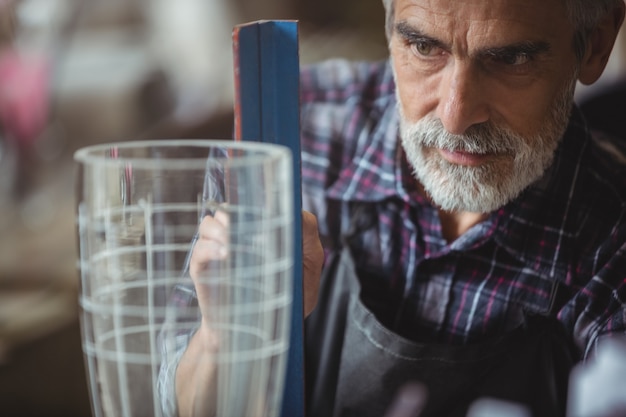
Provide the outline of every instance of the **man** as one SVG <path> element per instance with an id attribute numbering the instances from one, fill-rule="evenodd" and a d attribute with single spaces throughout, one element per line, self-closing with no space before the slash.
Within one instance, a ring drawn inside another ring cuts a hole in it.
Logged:
<path id="1" fill-rule="evenodd" d="M 438 0 L 385 0 L 390 60 L 384 63 L 351 63 L 335 60 L 304 70 L 302 76 L 303 204 L 317 219 L 305 215 L 305 307 L 308 317 L 306 325 L 308 411 L 310 416 L 383 416 L 396 392 L 414 380 L 426 386 L 428 401 L 423 415 L 464 415 L 474 398 L 494 397 L 526 404 L 535 415 L 564 415 L 567 374 L 576 360 L 588 358 L 601 338 L 626 332 L 626 175 L 622 142 L 591 137 L 572 99 L 576 81 L 591 84 L 602 74 L 625 14 L 623 0 Z M 211 339 L 200 330 L 192 339 L 175 373 L 179 414 L 206 392 L 210 373 L 193 359 Z M 193 250 L 192 277 L 216 254 L 224 221 L 207 217 L 200 228 L 206 239 Z M 324 272 L 317 297 L 321 257 L 314 229 L 318 228 L 325 252 Z"/>

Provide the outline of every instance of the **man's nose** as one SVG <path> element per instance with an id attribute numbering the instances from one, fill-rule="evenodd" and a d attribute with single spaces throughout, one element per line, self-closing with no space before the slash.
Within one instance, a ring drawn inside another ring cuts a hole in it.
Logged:
<path id="1" fill-rule="evenodd" d="M 459 62 L 446 69 L 440 87 L 440 96 L 437 111 L 437 115 L 448 132 L 454 134 L 463 134 L 470 126 L 486 122 L 489 118 L 489 109 L 487 95 L 480 78 L 479 70 L 473 67 L 471 63 Z"/>

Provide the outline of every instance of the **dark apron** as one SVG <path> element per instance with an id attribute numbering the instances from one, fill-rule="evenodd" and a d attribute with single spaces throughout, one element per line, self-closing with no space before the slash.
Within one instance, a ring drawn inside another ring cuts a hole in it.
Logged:
<path id="1" fill-rule="evenodd" d="M 524 323 L 516 329 L 500 337 L 477 344 L 462 346 L 416 343 L 400 336 L 385 328 L 363 304 L 359 298 L 360 286 L 349 249 L 345 248 L 340 255 L 330 258 L 322 280 L 318 305 L 306 322 L 306 361 L 307 417 L 384 417 L 396 393 L 407 383 L 416 382 L 424 384 L 428 391 L 427 403 L 420 416 L 466 416 L 469 405 L 478 398 L 489 397 L 525 404 L 535 416 L 565 416 L 568 377 L 576 357 L 574 348 L 561 325 L 552 315 L 560 306 L 554 303 L 549 316 L 526 315 Z M 559 286 L 555 286 L 553 297 L 558 296 Z"/>

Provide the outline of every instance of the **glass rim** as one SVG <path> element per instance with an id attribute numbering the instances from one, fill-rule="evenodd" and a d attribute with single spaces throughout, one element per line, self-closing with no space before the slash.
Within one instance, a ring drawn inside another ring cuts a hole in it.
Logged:
<path id="1" fill-rule="evenodd" d="M 291 150 L 283 145 L 263 142 L 247 141 L 240 141 L 229 139 L 158 139 L 154 140 L 136 140 L 108 142 L 84 146 L 74 151 L 73 160 L 82 165 L 105 165 L 117 166 L 121 163 L 130 164 L 136 168 L 154 168 L 155 158 L 147 157 L 112 157 L 105 154 L 109 150 L 113 148 L 121 149 L 160 148 L 164 149 L 181 147 L 205 149 L 214 148 L 219 148 L 227 150 L 240 150 L 248 153 L 233 158 L 217 156 L 209 158 L 205 156 L 180 157 L 164 158 L 160 160 L 159 167 L 165 166 L 169 169 L 193 169 L 209 167 L 214 164 L 226 164 L 230 167 L 246 166 L 268 162 L 268 158 L 278 160 L 285 157 L 291 157 Z"/>

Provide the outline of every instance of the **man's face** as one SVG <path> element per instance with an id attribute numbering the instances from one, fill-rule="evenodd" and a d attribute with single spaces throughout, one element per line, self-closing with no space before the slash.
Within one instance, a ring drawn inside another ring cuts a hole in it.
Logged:
<path id="1" fill-rule="evenodd" d="M 567 124 L 577 72 L 577 63 L 573 48 L 574 29 L 568 20 L 562 0 L 396 0 L 395 27 L 389 44 L 396 80 L 400 114 L 402 143 L 417 177 L 434 202 L 444 210 L 453 211 L 489 212 L 505 204 L 540 177 L 550 163 L 555 149 Z"/>

